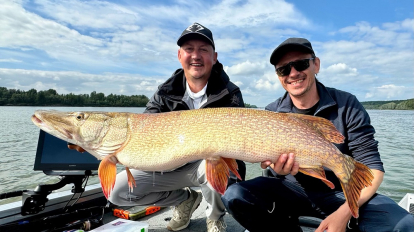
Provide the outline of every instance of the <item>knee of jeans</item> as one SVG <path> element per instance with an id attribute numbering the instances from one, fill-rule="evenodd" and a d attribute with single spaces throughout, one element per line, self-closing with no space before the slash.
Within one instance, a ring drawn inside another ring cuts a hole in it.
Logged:
<path id="1" fill-rule="evenodd" d="M 108 198 L 108 202 L 109 201 L 113 204 L 118 205 L 122 205 L 122 200 L 119 194 L 119 193 L 112 191 Z"/>
<path id="2" fill-rule="evenodd" d="M 222 196 L 222 200 L 226 207 L 227 209 L 227 207 L 231 208 L 234 204 L 236 199 L 242 199 L 245 191 L 245 189 L 241 187 L 239 183 L 235 183 L 228 187 L 228 189 L 224 192 L 226 193 Z"/>
<path id="3" fill-rule="evenodd" d="M 121 206 L 124 205 L 126 201 L 130 201 L 132 200 L 132 196 L 129 190 L 124 191 L 120 191 L 122 190 L 118 188 L 114 188 L 111 193 L 109 197 L 108 196 L 108 201 L 109 201 L 113 204 Z M 134 196 L 133 198 L 135 202 L 137 200 L 136 198 L 138 197 Z"/>

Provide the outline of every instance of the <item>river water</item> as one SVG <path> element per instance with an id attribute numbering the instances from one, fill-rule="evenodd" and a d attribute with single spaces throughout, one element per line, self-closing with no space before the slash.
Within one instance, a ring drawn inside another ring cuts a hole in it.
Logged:
<path id="1" fill-rule="evenodd" d="M 31 121 L 31 115 L 38 109 L 54 109 L 64 111 L 104 111 L 127 112 L 142 113 L 144 108 L 93 107 L 8 107 L 2 106 L 0 109 L 0 121 L 1 125 L 0 136 L 0 193 L 10 192 L 18 190 L 33 189 L 40 184 L 48 184 L 55 183 L 59 181 L 58 177 L 52 176 L 47 176 L 40 171 L 33 171 L 33 166 L 35 159 L 39 130 Z M 379 142 L 379 148 L 382 160 L 386 171 L 384 181 L 380 187 L 379 192 L 390 197 L 397 202 L 407 193 L 414 193 L 414 111 L 380 110 L 368 110 L 372 123 L 376 130 L 376 138 Z M 261 174 L 261 169 L 259 164 L 247 164 L 247 178 L 250 179 Z M 0 205 L 13 201 L 19 200 L 19 198 L 0 200 Z M 97 177 L 93 177 L 88 183 L 91 184 L 98 183 Z"/>

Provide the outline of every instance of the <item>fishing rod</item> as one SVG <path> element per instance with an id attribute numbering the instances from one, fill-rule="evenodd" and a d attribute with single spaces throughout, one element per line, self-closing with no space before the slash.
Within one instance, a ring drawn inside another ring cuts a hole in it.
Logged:
<path id="1" fill-rule="evenodd" d="M 80 229 L 89 230 L 97 227 L 103 225 L 102 216 L 104 212 L 104 206 L 94 206 L 88 208 L 73 210 L 75 211 L 53 215 L 52 215 L 32 220 L 22 220 L 18 222 L 9 223 L 4 225 L 0 225 L 0 231 L 30 231 L 30 229 L 36 228 L 36 231 L 46 231 L 44 232 L 60 231 L 72 229 Z"/>
<path id="2" fill-rule="evenodd" d="M 45 205 L 48 200 L 47 196 L 53 191 L 61 188 L 68 184 L 74 184 L 71 191 L 74 193 L 72 197 L 64 208 L 65 209 L 76 193 L 80 193 L 80 196 L 78 198 L 71 206 L 73 206 L 81 196 L 85 189 L 88 178 L 91 173 L 85 173 L 85 175 L 72 175 L 62 176 L 59 182 L 52 184 L 43 185 L 39 185 L 33 190 L 21 190 L 9 192 L 4 193 L 0 194 L 0 200 L 9 198 L 22 196 L 22 200 L 21 215 L 25 216 L 32 214 L 36 214 L 45 209 Z M 86 184 L 82 186 L 84 182 Z"/>
<path id="3" fill-rule="evenodd" d="M 17 190 L 19 191 L 15 191 L 3 193 L 0 194 L 0 200 L 1 200 L 14 197 L 23 196 L 21 195 L 25 192 L 27 192 L 30 190 Z"/>

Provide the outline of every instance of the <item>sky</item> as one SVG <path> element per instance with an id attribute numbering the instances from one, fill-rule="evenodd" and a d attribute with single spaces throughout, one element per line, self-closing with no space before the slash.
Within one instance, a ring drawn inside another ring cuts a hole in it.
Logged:
<path id="1" fill-rule="evenodd" d="M 269 61 L 272 51 L 284 40 L 291 37 L 303 37 L 309 40 L 321 62 L 321 69 L 317 77 L 324 85 L 352 93 L 361 101 L 405 100 L 414 97 L 414 2 L 410 0 L 358 0 L 336 1 L 317 0 L 311 1 L 294 0 L 290 1 L 278 0 L 169 1 L 161 0 L 144 1 L 138 0 L 104 1 L 54 0 L 0 0 L 0 87 L 24 90 L 34 89 L 39 90 L 55 89 L 59 94 L 88 94 L 94 91 L 105 94 L 132 95 L 145 95 L 150 98 L 161 84 L 177 69 L 181 67 L 177 57 L 178 47 L 176 42 L 183 30 L 193 23 L 198 22 L 212 31 L 219 60 L 232 81 L 240 87 L 245 102 L 262 108 L 285 93 Z"/>

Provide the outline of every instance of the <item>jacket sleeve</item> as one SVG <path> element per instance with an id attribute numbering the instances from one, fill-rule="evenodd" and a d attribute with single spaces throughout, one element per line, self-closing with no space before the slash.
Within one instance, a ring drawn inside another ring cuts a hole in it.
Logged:
<path id="1" fill-rule="evenodd" d="M 374 127 L 371 124 L 370 118 L 367 112 L 359 101 L 353 96 L 349 99 L 347 112 L 346 119 L 348 143 L 349 151 L 351 152 L 354 159 L 368 166 L 369 168 L 379 170 L 384 172 L 384 168 L 380 156 L 378 149 L 378 141 L 376 141 L 374 137 L 375 131 Z"/>
<path id="2" fill-rule="evenodd" d="M 227 86 L 227 88 L 231 97 L 232 104 L 230 104 L 234 107 L 245 107 L 244 98 L 243 100 L 242 94 L 240 88 L 230 81 Z"/>
<path id="3" fill-rule="evenodd" d="M 162 109 L 164 105 L 163 100 L 158 94 L 158 91 L 156 91 L 147 104 L 144 113 L 158 113 L 163 112 Z"/>
<path id="4" fill-rule="evenodd" d="M 237 106 L 241 107 L 245 107 L 245 104 L 243 99 L 242 94 L 239 88 L 238 90 L 235 94 L 235 95 L 238 99 L 239 101 L 239 105 Z"/>

